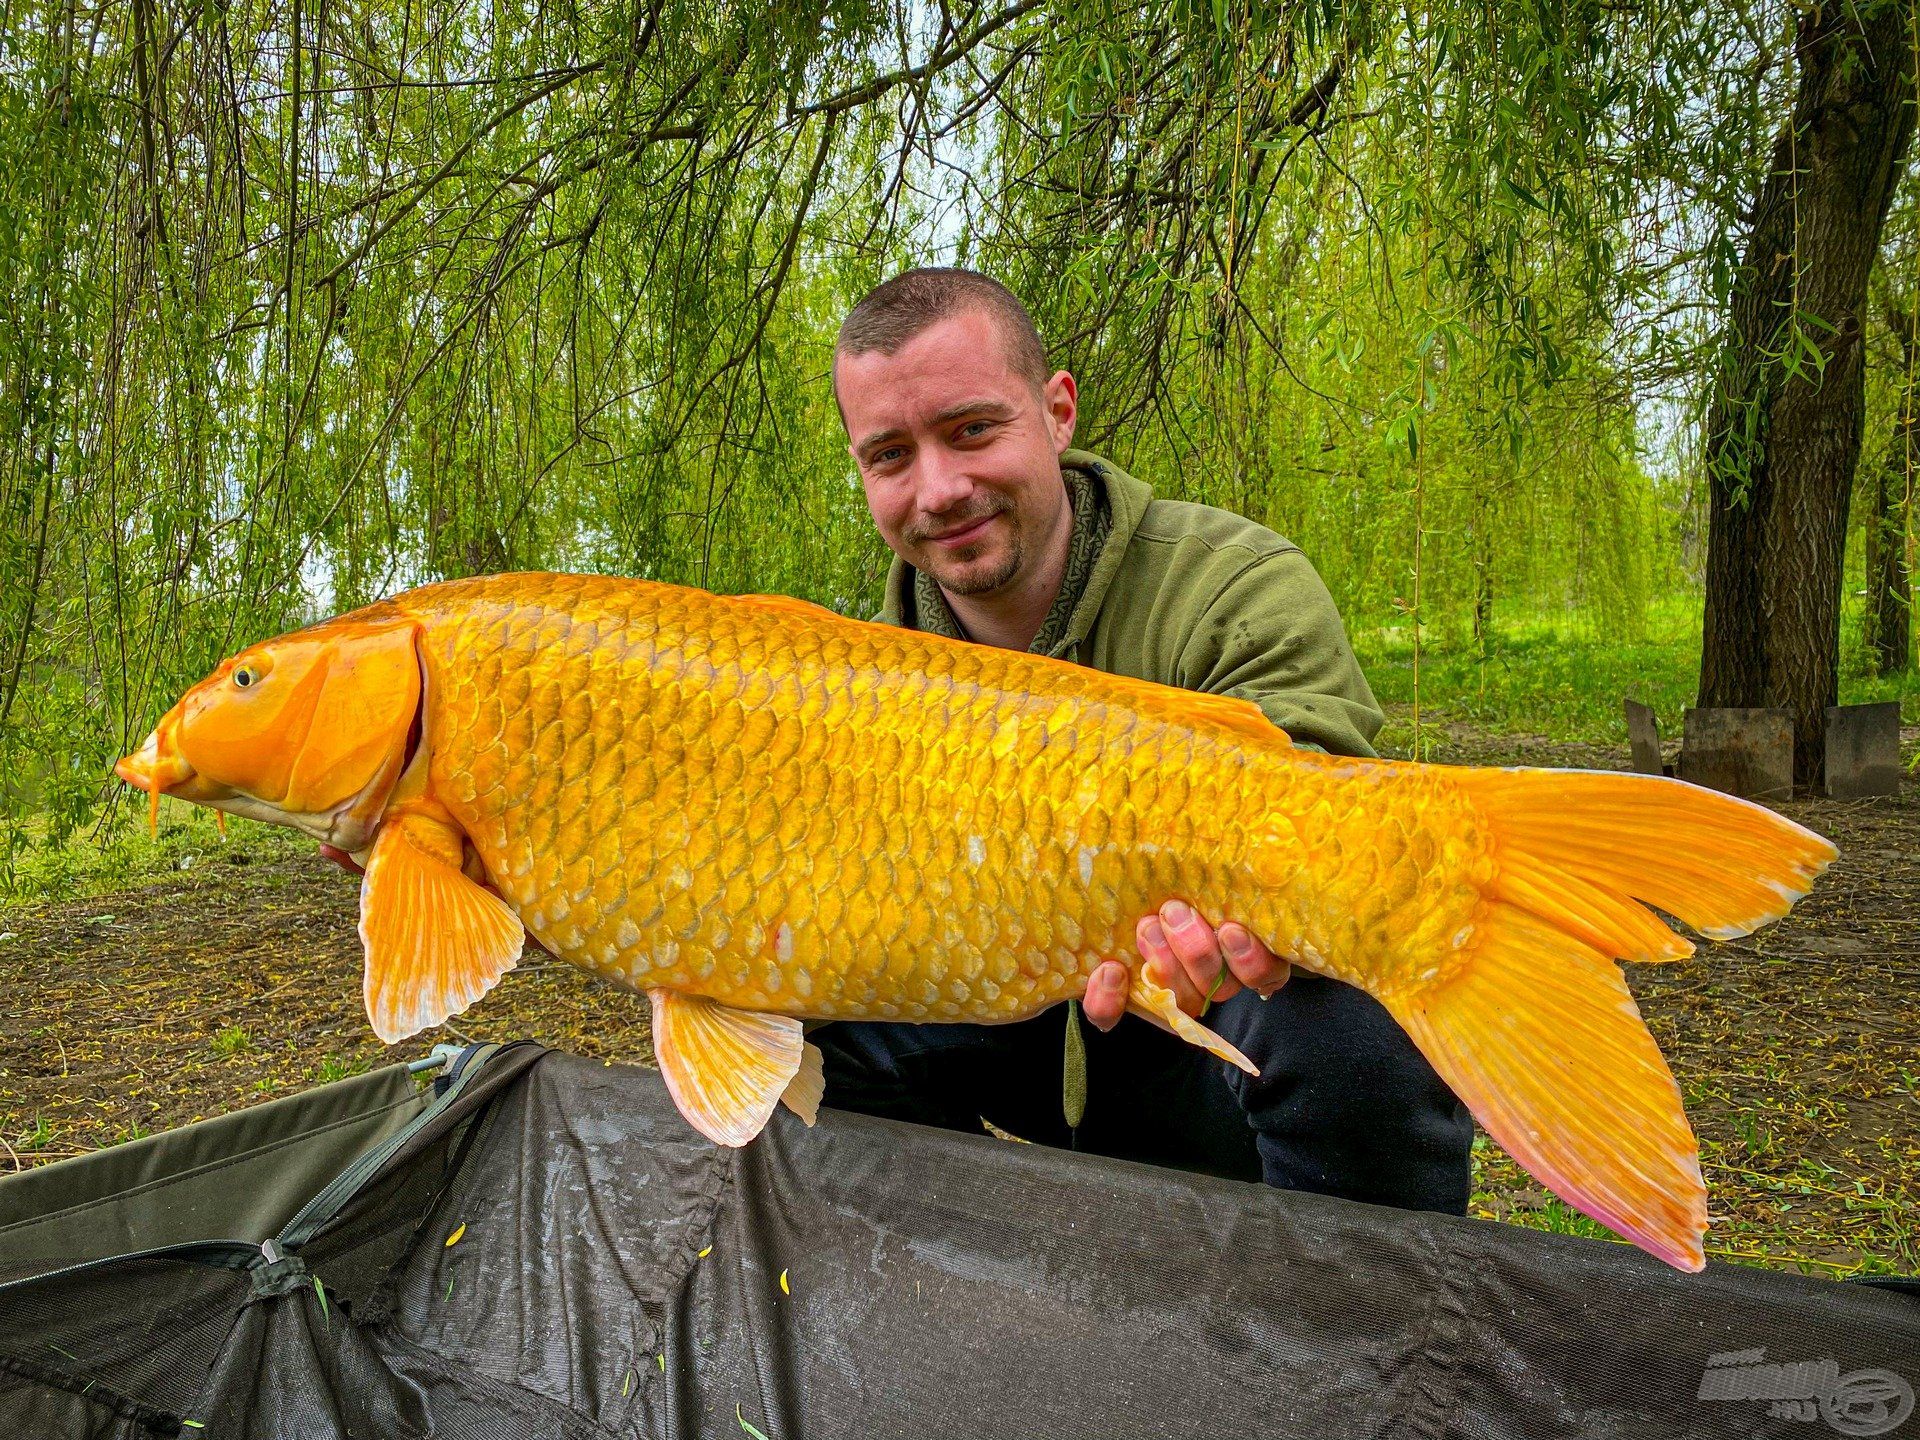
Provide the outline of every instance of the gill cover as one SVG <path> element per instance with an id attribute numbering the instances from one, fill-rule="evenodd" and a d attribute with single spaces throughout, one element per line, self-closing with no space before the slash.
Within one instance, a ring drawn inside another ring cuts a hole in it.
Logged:
<path id="1" fill-rule="evenodd" d="M 421 712 L 422 682 L 417 643 L 418 627 L 410 622 L 394 622 L 379 626 L 358 625 L 326 647 L 322 684 L 288 778 L 284 807 L 306 813 L 329 811 L 356 800 L 355 810 L 372 801 L 371 822 L 409 757 L 409 741 Z"/>

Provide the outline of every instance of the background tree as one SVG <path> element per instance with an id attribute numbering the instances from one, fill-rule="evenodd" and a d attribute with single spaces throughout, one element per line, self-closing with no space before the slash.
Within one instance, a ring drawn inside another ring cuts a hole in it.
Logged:
<path id="1" fill-rule="evenodd" d="M 1794 49 L 1799 79 L 1792 113 L 1779 132 L 1768 173 L 1754 202 L 1744 262 L 1734 291 L 1708 436 L 1710 526 L 1700 703 L 1713 706 L 1783 706 L 1794 713 L 1796 781 L 1817 784 L 1824 760 L 1824 708 L 1837 703 L 1841 577 L 1851 493 L 1864 425 L 1866 289 L 1915 124 L 1915 10 L 1910 0 L 1810 7 L 1799 18 Z"/>
<path id="2" fill-rule="evenodd" d="M 1890 411 L 1883 433 L 1886 442 L 1878 460 L 1864 463 L 1866 511 L 1862 518 L 1865 595 L 1862 638 L 1874 674 L 1896 676 L 1908 670 L 1913 649 L 1912 532 L 1916 486 L 1920 486 L 1920 195 L 1911 166 L 1905 191 L 1889 218 L 1873 292 L 1881 330 L 1879 354 L 1884 405 L 1868 409 Z"/>
<path id="3" fill-rule="evenodd" d="M 1169 494 L 1234 506 L 1298 539 L 1325 574 L 1357 634 L 1501 661 L 1502 607 L 1573 616 L 1631 638 L 1656 598 L 1689 605 L 1700 430 L 1688 405 L 1706 390 L 1747 224 L 1793 84 L 1794 10 L 1783 1 L 1378 6 L 1365 0 L 1294 4 L 849 0 L 777 7 L 653 0 L 230 0 L 11 0 L 0 23 L 0 697 L 0 840 L 63 834 L 114 794 L 106 767 L 180 688 L 241 642 L 435 578 L 504 567 L 604 569 L 731 590 L 783 590 L 870 614 L 886 554 L 867 520 L 825 376 L 835 324 L 861 289 L 907 264 L 942 258 L 990 267 L 1020 288 L 1083 387 L 1086 438 Z M 1879 407 L 1892 360 L 1869 358 Z"/>

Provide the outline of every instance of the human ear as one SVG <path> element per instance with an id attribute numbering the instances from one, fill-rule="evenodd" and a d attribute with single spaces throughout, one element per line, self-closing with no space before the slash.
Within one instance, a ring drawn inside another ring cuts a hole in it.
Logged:
<path id="1" fill-rule="evenodd" d="M 1063 369 L 1055 372 L 1043 386 L 1041 393 L 1057 453 L 1062 452 L 1071 445 L 1077 419 L 1077 385 L 1072 375 Z"/>

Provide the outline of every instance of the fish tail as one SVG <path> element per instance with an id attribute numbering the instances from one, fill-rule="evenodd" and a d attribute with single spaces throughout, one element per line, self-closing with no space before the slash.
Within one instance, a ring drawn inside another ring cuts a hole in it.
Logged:
<path id="1" fill-rule="evenodd" d="M 1499 841 L 1499 893 L 1621 959 L 1679 958 L 1693 951 L 1643 908 L 1656 906 L 1712 940 L 1739 938 L 1786 914 L 1838 855 L 1831 841 L 1765 807 L 1676 779 L 1613 772 L 1493 769 L 1462 771 L 1460 781 Z"/>
<path id="2" fill-rule="evenodd" d="M 1704 1266 L 1705 1197 L 1695 1141 L 1676 1085 L 1614 959 L 1674 960 L 1693 949 L 1645 907 L 1655 905 L 1713 939 L 1738 937 L 1786 913 L 1838 853 L 1825 839 L 1757 805 L 1665 778 L 1596 772 L 1469 770 L 1458 778 L 1492 836 L 1497 869 L 1458 951 L 1464 961 L 1430 984 L 1379 997 L 1487 1131 L 1535 1176 L 1573 1205 L 1679 1269 L 1697 1271 Z"/>

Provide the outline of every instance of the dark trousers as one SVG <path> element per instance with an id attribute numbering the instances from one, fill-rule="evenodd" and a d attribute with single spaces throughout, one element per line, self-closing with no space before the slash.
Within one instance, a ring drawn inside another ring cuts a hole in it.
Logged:
<path id="1" fill-rule="evenodd" d="M 1024 1022 L 999 1026 L 842 1022 L 821 1027 L 808 1035 L 824 1052 L 827 1106 L 977 1133 L 982 1119 L 1027 1141 L 1404 1208 L 1464 1213 L 1470 1190 L 1471 1117 L 1383 1008 L 1356 987 L 1298 972 L 1270 1001 L 1245 991 L 1207 1011 L 1204 1022 L 1243 1051 L 1262 1073 L 1255 1079 L 1131 1015 L 1105 1035 L 1080 1020 L 1087 1050 L 1087 1105 L 1081 1126 L 1069 1131 L 1061 1107 L 1065 1007 Z"/>

